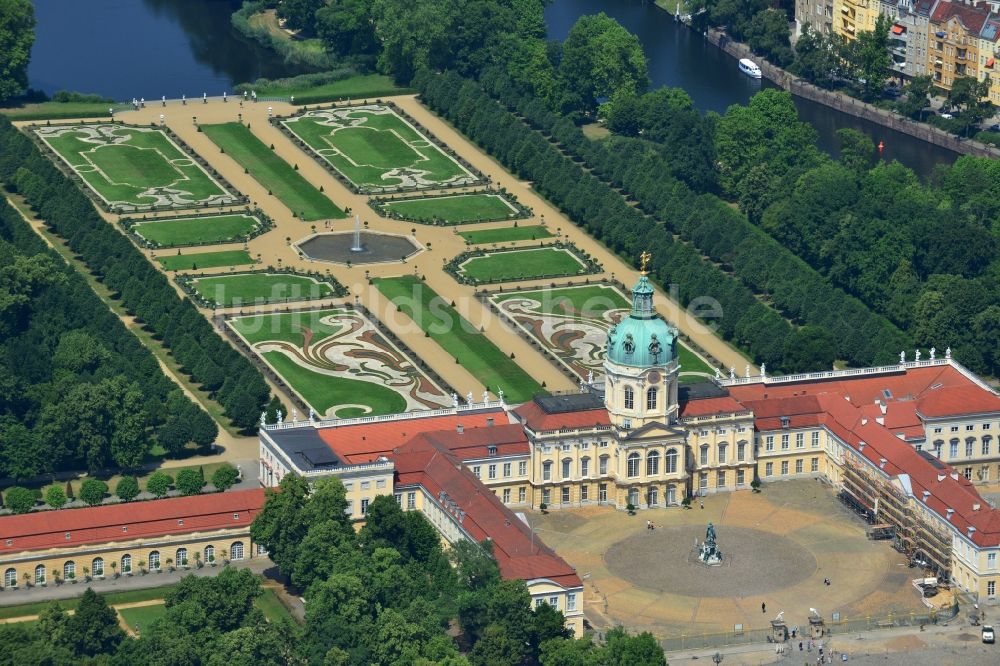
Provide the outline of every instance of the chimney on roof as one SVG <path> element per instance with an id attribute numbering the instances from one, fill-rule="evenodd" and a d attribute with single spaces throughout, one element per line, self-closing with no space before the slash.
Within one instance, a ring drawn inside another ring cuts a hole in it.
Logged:
<path id="1" fill-rule="evenodd" d="M 942 473 L 938 473 L 937 475 L 937 479 L 939 483 L 940 482 L 943 481 L 946 477 L 946 475 Z"/>
<path id="2" fill-rule="evenodd" d="M 863 452 L 864 449 L 866 444 L 865 443 L 864 441 L 859 441 L 858 445 L 859 451 Z"/>
<path id="3" fill-rule="evenodd" d="M 885 466 L 887 462 L 888 461 L 884 458 L 880 458 L 879 465 L 880 469 L 884 469 Z"/>
<path id="4" fill-rule="evenodd" d="M 489 416 L 486 420 L 486 424 L 489 428 L 490 427 L 494 425 L 494 418 Z"/>
<path id="5" fill-rule="evenodd" d="M 954 509 L 952 508 L 948 508 L 946 512 L 946 517 L 949 521 L 954 513 Z"/>
<path id="6" fill-rule="evenodd" d="M 954 471 L 952 471 L 950 475 L 953 480 L 957 481 L 959 477 L 958 472 Z"/>
<path id="7" fill-rule="evenodd" d="M 464 433 L 464 425 L 460 423 L 456 426 L 457 433 L 461 435 L 462 434 Z"/>
<path id="8" fill-rule="evenodd" d="M 972 510 L 975 511 L 979 511 L 981 508 L 981 504 L 977 502 L 972 505 Z"/>
<path id="9" fill-rule="evenodd" d="M 926 502 L 926 500 L 930 497 L 931 493 L 930 491 L 924 489 L 923 494 L 923 501 Z"/>

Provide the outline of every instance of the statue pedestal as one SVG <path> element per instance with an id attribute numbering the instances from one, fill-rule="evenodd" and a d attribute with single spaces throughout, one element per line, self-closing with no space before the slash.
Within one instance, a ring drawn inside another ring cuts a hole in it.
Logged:
<path id="1" fill-rule="evenodd" d="M 710 566 L 721 566 L 723 559 L 722 553 L 717 549 L 715 545 L 706 542 L 701 545 L 698 560 L 703 564 Z"/>

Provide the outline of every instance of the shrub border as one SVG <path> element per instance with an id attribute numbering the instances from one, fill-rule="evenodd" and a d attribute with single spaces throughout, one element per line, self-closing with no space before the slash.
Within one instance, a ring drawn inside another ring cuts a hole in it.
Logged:
<path id="1" fill-rule="evenodd" d="M 141 218 L 129 217 L 120 217 L 118 223 L 137 244 L 146 249 L 169 249 L 183 247 L 200 247 L 245 242 L 264 234 L 274 228 L 274 221 L 258 207 L 247 207 L 237 211 L 214 211 L 193 213 L 188 215 L 169 216 L 149 218 L 145 216 Z M 217 217 L 225 215 L 241 215 L 256 217 L 259 223 L 247 236 L 232 240 L 208 241 L 170 245 L 161 245 L 142 236 L 134 229 L 137 225 L 149 222 L 165 222 L 176 220 L 206 217 Z"/>

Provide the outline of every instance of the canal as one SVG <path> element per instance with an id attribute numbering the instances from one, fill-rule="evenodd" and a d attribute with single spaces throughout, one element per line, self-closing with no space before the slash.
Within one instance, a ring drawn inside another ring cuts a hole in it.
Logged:
<path id="1" fill-rule="evenodd" d="M 95 0 L 68 2 L 64 0 L 34 0 L 38 27 L 29 72 L 30 86 L 51 93 L 61 89 L 98 93 L 120 100 L 142 97 L 218 95 L 239 83 L 262 77 L 274 78 L 298 73 L 282 63 L 279 56 L 242 37 L 230 24 L 230 13 L 240 6 L 240 0 Z M 738 72 L 735 60 L 651 3 L 640 0 L 555 0 L 545 9 L 550 38 L 562 40 L 579 16 L 606 11 L 639 37 L 647 55 L 652 84 L 679 87 L 687 91 L 701 110 L 723 113 L 730 104 L 745 104 L 753 94 L 770 83 L 752 80 Z M 816 103 L 796 98 L 800 116 L 817 128 L 821 148 L 835 154 L 837 129 L 850 126 L 885 144 L 884 159 L 897 159 L 925 178 L 938 163 L 951 163 L 957 154 Z"/>

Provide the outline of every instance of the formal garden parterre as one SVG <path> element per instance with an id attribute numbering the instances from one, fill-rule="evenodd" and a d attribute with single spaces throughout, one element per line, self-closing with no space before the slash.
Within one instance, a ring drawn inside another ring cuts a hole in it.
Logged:
<path id="1" fill-rule="evenodd" d="M 473 192 L 387 199 L 375 197 L 369 200 L 369 205 L 383 217 L 420 223 L 446 226 L 451 225 L 527 218 L 531 216 L 531 210 L 519 204 L 515 198 L 505 192 L 484 190 Z"/>
<path id="2" fill-rule="evenodd" d="M 105 208 L 114 212 L 145 210 L 161 210 L 234 205 L 242 199 L 217 173 L 207 171 L 193 153 L 186 152 L 177 138 L 166 127 L 141 127 L 110 123 L 36 126 L 32 128 L 33 135 L 82 181 Z"/>
<path id="3" fill-rule="evenodd" d="M 455 308 L 415 276 L 405 275 L 391 278 L 379 278 L 372 281 L 380 293 L 411 319 L 431 339 L 468 371 L 488 390 L 497 395 L 502 389 L 506 400 L 512 403 L 524 402 L 545 391 L 545 387 L 532 378 L 517 362 L 513 354 L 507 355 L 479 330 L 458 313 Z"/>
<path id="4" fill-rule="evenodd" d="M 370 105 L 310 110 L 275 122 L 299 145 L 304 147 L 315 157 L 330 168 L 355 192 L 376 193 L 474 185 L 481 182 L 481 176 L 474 169 L 419 129 L 392 105 L 374 104 Z"/>
<path id="5" fill-rule="evenodd" d="M 271 218 L 258 209 L 226 213 L 206 213 L 177 217 L 134 218 L 130 217 L 121 218 L 119 222 L 141 246 L 149 248 L 163 248 L 208 245 L 222 243 L 245 242 L 270 230 L 274 225 Z"/>
<path id="6" fill-rule="evenodd" d="M 346 214 L 322 192 L 306 180 L 290 165 L 265 144 L 245 124 L 231 123 L 207 124 L 199 127 L 212 141 L 246 170 L 249 174 L 292 211 L 293 215 L 305 221 L 343 218 Z"/>
<path id="7" fill-rule="evenodd" d="M 481 284 L 586 275 L 600 273 L 602 269 L 599 263 L 571 243 L 554 243 L 533 248 L 507 248 L 492 250 L 470 250 L 459 255 L 445 265 L 445 270 L 462 284 Z"/>
<path id="8" fill-rule="evenodd" d="M 317 274 L 309 275 L 291 270 L 279 271 L 267 270 L 201 276 L 187 274 L 177 276 L 176 281 L 197 304 L 208 308 L 249 306 L 342 297 L 347 295 L 347 289 L 334 278 Z"/>
<path id="9" fill-rule="evenodd" d="M 225 250 L 184 254 L 179 251 L 175 254 L 169 254 L 155 257 L 165 271 L 198 270 L 212 268 L 247 265 L 256 263 L 247 250 L 240 249 L 236 250 Z"/>
<path id="10" fill-rule="evenodd" d="M 485 244 L 494 244 L 508 242 L 531 241 L 554 237 L 545 225 L 519 225 L 515 222 L 513 226 L 481 229 L 459 232 L 460 236 L 470 245 Z"/>
<path id="11" fill-rule="evenodd" d="M 397 413 L 417 409 L 434 409 L 452 404 L 446 389 L 425 372 L 372 321 L 361 312 L 351 308 L 330 308 L 239 317 L 228 320 L 227 324 L 252 351 L 256 354 L 311 408 L 322 418 L 340 418 Z"/>
<path id="12" fill-rule="evenodd" d="M 603 373 L 608 330 L 631 310 L 629 301 L 616 286 L 602 283 L 509 292 L 494 292 L 488 296 L 488 302 L 527 336 L 543 349 L 547 355 L 580 378 L 585 378 L 590 373 Z M 713 372 L 712 368 L 682 342 L 677 342 L 677 354 L 681 367 L 680 379 L 682 383 L 702 380 Z"/>

